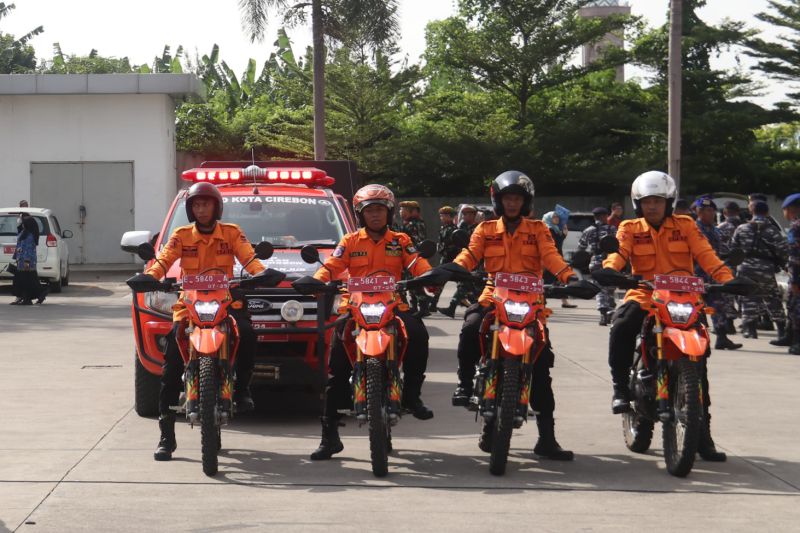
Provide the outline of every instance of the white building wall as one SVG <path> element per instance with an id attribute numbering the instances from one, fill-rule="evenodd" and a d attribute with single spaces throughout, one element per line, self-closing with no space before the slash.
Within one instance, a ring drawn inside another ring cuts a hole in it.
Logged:
<path id="1" fill-rule="evenodd" d="M 0 95 L 0 207 L 16 206 L 19 200 L 30 198 L 31 162 L 132 161 L 134 172 L 134 203 L 136 228 L 157 231 L 176 192 L 175 175 L 175 104 L 170 96 L 163 94 L 123 94 L 111 95 Z"/>

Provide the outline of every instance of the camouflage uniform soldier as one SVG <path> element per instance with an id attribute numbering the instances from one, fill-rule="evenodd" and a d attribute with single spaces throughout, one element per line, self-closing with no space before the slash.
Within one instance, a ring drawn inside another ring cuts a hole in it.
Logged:
<path id="1" fill-rule="evenodd" d="M 722 241 L 722 237 L 719 230 L 714 224 L 716 220 L 717 206 L 710 198 L 701 198 L 696 201 L 694 205 L 697 215 L 696 225 L 719 257 L 724 259 L 730 251 L 728 245 Z M 735 350 L 741 348 L 743 344 L 733 343 L 727 336 L 727 317 L 725 312 L 726 302 L 722 295 L 708 294 L 705 299 L 707 304 L 716 311 L 712 316 L 712 324 L 717 337 L 714 348 L 718 350 Z M 703 278 L 706 283 L 713 283 L 713 278 L 696 263 L 695 268 L 695 274 Z"/>
<path id="2" fill-rule="evenodd" d="M 444 206 L 439 209 L 439 216 L 441 224 L 439 231 L 437 246 L 437 252 L 440 256 L 440 264 L 450 263 L 458 254 L 461 250 L 454 247 L 453 240 L 453 234 L 458 229 L 454 222 L 456 210 L 449 206 Z M 439 298 L 442 290 L 438 290 L 431 300 L 429 309 L 432 310 L 437 308 Z"/>
<path id="3" fill-rule="evenodd" d="M 800 355 L 800 193 L 796 193 L 786 198 L 782 206 L 785 218 L 792 223 L 788 233 L 789 253 L 789 303 L 787 307 L 789 318 L 788 334 L 790 342 L 789 354 Z"/>
<path id="4" fill-rule="evenodd" d="M 725 220 L 717 226 L 722 243 L 730 248 L 734 232 L 739 225 L 741 225 L 740 208 L 736 202 L 731 201 L 726 204 L 724 208 L 723 213 Z M 728 334 L 735 334 L 734 318 L 740 316 L 736 306 L 736 297 L 729 294 L 723 295 L 725 303 L 725 312 L 727 325 L 726 329 Z"/>
<path id="5" fill-rule="evenodd" d="M 743 322 L 742 323 L 744 337 L 757 338 L 756 327 L 761 306 L 765 304 L 772 319 L 778 327 L 778 337 L 784 337 L 786 317 L 775 278 L 775 272 L 786 264 L 788 253 L 788 244 L 786 239 L 774 225 L 767 220 L 768 206 L 765 202 L 756 201 L 753 208 L 753 220 L 736 228 L 731 246 L 740 248 L 746 253 L 746 259 L 738 268 L 738 275 L 747 277 L 757 282 L 762 288 L 760 295 L 743 297 L 741 301 Z"/>
<path id="6" fill-rule="evenodd" d="M 609 217 L 608 209 L 602 207 L 596 207 L 592 212 L 595 218 L 594 224 L 588 227 L 582 232 L 578 245 L 578 251 L 588 251 L 592 256 L 589 267 L 590 272 L 601 268 L 603 260 L 608 256 L 600 250 L 599 244 L 601 239 L 609 235 L 616 235 L 617 228 L 607 222 Z M 600 314 L 599 326 L 608 326 L 613 311 L 616 307 L 614 296 L 615 287 L 604 287 L 596 296 L 597 309 Z"/>
<path id="7" fill-rule="evenodd" d="M 399 203 L 400 210 L 400 214 L 402 221 L 399 231 L 407 234 L 412 240 L 415 246 L 418 246 L 427 236 L 425 224 L 420 215 L 421 208 L 418 202 L 414 201 L 404 201 Z M 430 315 L 429 306 L 431 299 L 421 290 L 417 291 L 410 291 L 408 295 L 409 303 L 413 314 L 419 318 Z"/>
<path id="8" fill-rule="evenodd" d="M 439 312 L 452 318 L 455 318 L 455 311 L 458 305 L 468 307 L 477 301 L 476 292 L 474 284 L 459 282 L 454 295 L 451 300 L 449 307 L 445 308 L 438 308 Z M 471 205 L 465 205 L 461 210 L 462 221 L 457 228 L 468 232 L 470 236 L 478 224 L 477 219 L 478 212 L 476 207 Z M 461 251 L 456 250 L 456 255 Z"/>

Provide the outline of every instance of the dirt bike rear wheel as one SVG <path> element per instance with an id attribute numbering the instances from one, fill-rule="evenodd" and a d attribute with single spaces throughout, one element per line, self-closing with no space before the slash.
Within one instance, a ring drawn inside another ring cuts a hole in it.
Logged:
<path id="1" fill-rule="evenodd" d="M 367 389 L 366 398 L 372 470 L 375 477 L 385 477 L 388 472 L 388 449 L 389 429 L 386 406 L 386 368 L 383 360 L 369 357 L 366 361 L 366 385 Z"/>
<path id="2" fill-rule="evenodd" d="M 490 472 L 494 475 L 503 475 L 506 468 L 511 437 L 513 431 L 516 409 L 520 396 L 520 384 L 521 362 L 520 358 L 510 357 L 503 360 L 503 367 L 502 382 L 498 388 L 498 392 L 501 396 L 498 400 L 498 411 L 494 418 L 496 425 L 492 442 L 490 461 Z"/>
<path id="3" fill-rule="evenodd" d="M 668 472 L 672 475 L 678 477 L 686 477 L 692 469 L 697 451 L 702 424 L 702 409 L 700 395 L 699 377 L 697 365 L 684 357 L 670 364 L 669 375 L 669 383 L 670 405 L 673 415 L 671 421 L 663 424 L 662 432 L 663 436 L 664 456 Z"/>
<path id="4" fill-rule="evenodd" d="M 638 398 L 632 398 L 630 410 L 622 414 L 623 435 L 625 440 L 626 447 L 630 450 L 636 453 L 645 453 L 649 448 L 652 441 L 654 426 L 653 420 L 645 417 L 640 413 L 642 406 L 638 405 Z M 637 389 L 641 389 L 642 385 L 638 381 L 638 371 L 642 366 L 641 362 L 632 370 L 629 385 L 629 389 L 634 397 Z"/>
<path id="5" fill-rule="evenodd" d="M 214 476 L 218 471 L 218 456 L 221 440 L 216 418 L 216 409 L 218 388 L 217 383 L 217 371 L 215 361 L 212 357 L 200 357 L 199 362 L 199 414 L 201 429 L 201 445 L 202 465 L 204 473 L 209 476 Z"/>

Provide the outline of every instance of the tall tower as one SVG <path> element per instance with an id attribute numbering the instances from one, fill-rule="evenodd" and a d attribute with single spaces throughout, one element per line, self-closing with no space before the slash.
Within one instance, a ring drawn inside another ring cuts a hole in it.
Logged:
<path id="1" fill-rule="evenodd" d="M 632 9 L 626 0 L 594 0 L 580 10 L 580 15 L 585 18 L 600 17 L 605 17 L 616 14 L 629 15 Z M 624 47 L 624 34 L 609 33 L 602 40 L 595 44 L 588 44 L 583 46 L 582 55 L 582 60 L 584 67 L 597 60 L 603 50 L 609 47 Z M 620 83 L 625 81 L 624 65 L 620 65 L 617 69 L 617 79 Z"/>

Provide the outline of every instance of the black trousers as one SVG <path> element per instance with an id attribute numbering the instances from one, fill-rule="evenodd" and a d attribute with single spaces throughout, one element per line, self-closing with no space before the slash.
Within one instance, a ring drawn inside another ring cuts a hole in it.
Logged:
<path id="1" fill-rule="evenodd" d="M 457 353 L 458 359 L 458 375 L 459 383 L 471 386 L 474 377 L 476 365 L 480 358 L 480 327 L 484 318 L 491 308 L 475 304 L 467 309 L 460 335 Z M 537 414 L 545 416 L 552 416 L 555 408 L 555 403 L 550 370 L 554 363 L 554 355 L 548 334 L 548 343 L 534 364 L 532 379 L 532 387 L 530 405 Z"/>
<path id="2" fill-rule="evenodd" d="M 611 371 L 612 379 L 615 383 L 628 383 L 630 369 L 633 364 L 634 352 L 636 348 L 636 337 L 641 331 L 647 312 L 641 308 L 637 301 L 629 301 L 618 307 L 614 314 L 609 337 L 609 353 L 608 360 Z M 702 358 L 700 371 L 703 393 L 703 402 L 706 409 L 710 406 L 709 385 L 707 368 L 710 351 L 710 346 L 707 355 Z"/>
<path id="3" fill-rule="evenodd" d="M 323 416 L 334 418 L 339 418 L 338 409 L 353 409 L 352 393 L 349 381 L 353 370 L 341 337 L 346 324 L 342 323 L 337 328 L 332 337 L 329 361 L 329 377 L 326 388 L 326 398 Z M 395 315 L 403 321 L 408 335 L 408 345 L 403 362 L 403 369 L 405 385 L 404 391 L 421 387 L 427 366 L 429 354 L 429 335 L 423 322 L 407 311 L 399 311 Z"/>
<path id="4" fill-rule="evenodd" d="M 40 298 L 44 290 L 41 284 L 36 270 L 27 270 L 29 271 L 18 270 L 14 275 L 12 283 L 12 294 L 18 298 L 25 300 L 34 300 Z"/>
<path id="5" fill-rule="evenodd" d="M 168 336 L 162 367 L 161 385 L 159 399 L 159 411 L 162 416 L 171 413 L 170 406 L 178 405 L 180 393 L 183 389 L 182 377 L 184 370 L 184 363 L 179 351 L 176 335 L 180 328 L 185 327 L 185 323 L 175 321 L 171 332 Z M 256 351 L 256 336 L 248 317 L 240 313 L 231 313 L 237 323 L 240 336 L 235 366 L 236 378 L 235 387 L 236 391 L 248 385 L 253 372 L 255 351 Z"/>

